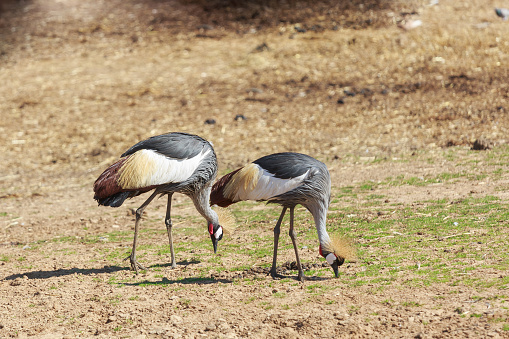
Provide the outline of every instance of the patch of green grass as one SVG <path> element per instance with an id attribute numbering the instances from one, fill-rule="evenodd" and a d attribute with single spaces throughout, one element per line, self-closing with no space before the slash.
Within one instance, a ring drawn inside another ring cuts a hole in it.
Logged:
<path id="1" fill-rule="evenodd" d="M 417 302 L 413 301 L 408 301 L 406 302 L 402 302 L 401 305 L 407 307 L 418 307 L 423 306 Z"/>
<path id="2" fill-rule="evenodd" d="M 347 312 L 351 315 L 360 310 L 360 307 L 355 305 L 352 305 L 351 307 L 350 305 Z"/>
<path id="3" fill-rule="evenodd" d="M 254 296 L 251 297 L 247 298 L 249 299 L 244 300 L 244 303 L 247 304 L 251 303 L 258 298 Z"/>
<path id="4" fill-rule="evenodd" d="M 371 194 L 366 197 L 367 200 L 371 200 L 384 199 L 385 197 L 385 195 L 375 194 Z"/>
<path id="5" fill-rule="evenodd" d="M 377 185 L 373 182 L 366 182 L 362 184 L 361 184 L 359 188 L 362 191 L 367 191 L 374 190 Z"/>
<path id="6" fill-rule="evenodd" d="M 3 262 L 9 262 L 10 259 L 9 256 L 5 255 L 1 255 L 0 257 L 0 261 Z"/>
<path id="7" fill-rule="evenodd" d="M 260 305 L 263 309 L 268 310 L 273 309 L 274 307 L 274 305 L 268 302 L 261 302 Z"/>
<path id="8" fill-rule="evenodd" d="M 323 285 L 321 284 L 309 284 L 311 285 L 307 285 L 306 288 L 307 292 L 310 293 L 318 295 L 322 294 L 331 289 L 335 288 L 335 287 Z"/>
<path id="9" fill-rule="evenodd" d="M 120 304 L 122 297 L 121 295 L 116 295 L 114 296 L 109 298 L 109 300 L 108 300 L 110 304 L 115 305 L 116 305 Z"/>
<path id="10" fill-rule="evenodd" d="M 502 328 L 502 330 L 507 331 L 509 331 L 509 324 L 504 324 Z"/>

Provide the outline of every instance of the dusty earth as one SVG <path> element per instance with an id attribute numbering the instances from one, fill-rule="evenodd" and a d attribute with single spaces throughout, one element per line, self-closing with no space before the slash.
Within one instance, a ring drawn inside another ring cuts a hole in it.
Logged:
<path id="1" fill-rule="evenodd" d="M 209 244 L 177 251 L 178 269 L 168 268 L 169 255 L 156 252 L 166 244 L 163 222 L 164 198 L 148 207 L 140 253 L 149 270 L 135 277 L 122 257 L 129 253 L 133 226 L 132 210 L 141 204 L 142 198 L 130 201 L 117 210 L 96 206 L 90 189 L 96 177 L 126 149 L 143 138 L 176 130 L 198 134 L 214 143 L 222 174 L 262 155 L 278 151 L 296 151 L 310 154 L 329 165 L 335 193 L 343 187 L 400 176 L 416 177 L 459 172 L 478 163 L 479 172 L 490 172 L 483 164 L 488 149 L 473 155 L 469 150 L 477 139 L 490 148 L 505 147 L 508 132 L 509 24 L 496 17 L 493 8 L 504 1 L 352 1 L 126 1 L 29 0 L 0 2 L 0 337 L 128 337 L 211 338 L 486 337 L 509 337 L 506 295 L 489 304 L 476 301 L 505 293 L 496 287 L 477 290 L 474 286 L 439 283 L 428 286 L 408 286 L 403 275 L 377 293 L 378 283 L 353 287 L 341 281 L 362 271 L 370 261 L 362 257 L 341 267 L 341 277 L 335 280 L 327 267 L 301 285 L 288 264 L 283 270 L 290 278 L 274 281 L 263 272 L 271 257 L 250 260 L 225 249 L 235 245 L 247 246 L 254 235 L 271 235 L 272 221 L 253 218 L 269 207 L 259 204 L 244 205 L 253 213 L 238 217 L 239 228 L 222 243 L 216 260 Z M 509 199 L 502 187 L 509 187 L 506 162 L 495 186 L 489 178 L 423 187 L 403 185 L 375 190 L 406 209 L 423 200 L 492 196 Z M 185 197 L 175 195 L 175 243 L 197 243 L 207 238 L 203 221 Z M 318 267 L 323 263 L 314 246 L 301 252 L 304 262 Z M 340 200 L 333 204 L 334 209 L 361 206 L 367 196 L 360 194 L 356 201 Z M 294 259 L 290 246 L 280 252 L 280 264 Z M 421 19 L 423 25 L 409 31 L 400 27 Z M 125 230 L 124 239 L 107 235 Z M 376 211 L 365 210 L 366 217 L 377 218 Z M 470 274 L 481 276 L 487 273 L 481 269 Z M 465 316 L 467 309 L 481 317 Z M 442 154 L 454 154 L 452 161 Z M 306 226 L 313 227 L 307 215 Z M 323 293 L 308 293 L 317 288 Z"/>

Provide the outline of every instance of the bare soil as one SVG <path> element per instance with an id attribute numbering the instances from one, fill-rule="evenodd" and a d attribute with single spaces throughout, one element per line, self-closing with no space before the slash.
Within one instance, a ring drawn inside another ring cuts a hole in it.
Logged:
<path id="1" fill-rule="evenodd" d="M 260 156 L 279 151 L 296 151 L 312 155 L 330 166 L 334 189 L 401 175 L 418 176 L 459 172 L 470 166 L 466 161 L 430 161 L 449 151 L 462 159 L 479 160 L 468 151 L 478 139 L 491 148 L 506 144 L 508 129 L 509 24 L 494 15 L 495 2 L 480 0 L 426 2 L 360 1 L 127 1 L 28 0 L 0 2 L 0 260 L 0 281 L 0 337 L 82 337 L 254 338 L 509 337 L 509 331 L 490 318 L 508 319 L 501 300 L 488 305 L 471 296 L 489 297 L 501 291 L 443 284 L 410 288 L 401 277 L 379 294 L 376 285 L 340 290 L 326 288 L 339 283 L 333 276 L 313 277 L 303 285 L 294 280 L 275 282 L 259 266 L 237 271 L 239 258 L 221 255 L 222 274 L 213 270 L 214 263 L 193 261 L 194 253 L 211 253 L 211 249 L 196 248 L 177 253 L 179 266 L 172 271 L 160 256 L 146 254 L 142 261 L 156 266 L 135 278 L 125 261 L 103 255 L 116 248 L 129 252 L 130 240 L 87 243 L 79 239 L 133 228 L 132 209 L 140 205 L 143 198 L 133 200 L 118 209 L 98 208 L 92 198 L 92 184 L 101 171 L 131 145 L 147 137 L 172 131 L 186 131 L 213 141 L 222 174 Z M 451 184 L 421 187 L 397 186 L 378 191 L 406 208 L 423 200 L 493 195 L 507 201 L 508 195 L 487 180 L 459 180 Z M 185 222 L 197 227 L 196 235 L 184 235 L 175 227 L 175 242 L 207 236 L 202 221 L 185 196 L 176 196 L 175 213 Z M 259 229 L 242 228 L 227 241 L 243 245 L 253 232 L 271 233 L 270 220 Z M 161 217 L 165 203 L 163 198 L 149 206 L 146 219 Z M 362 270 L 361 262 L 342 265 L 342 276 L 354 275 Z M 315 247 L 301 253 L 305 262 L 322 264 Z M 318 283 L 326 291 L 310 299 L 307 286 Z M 210 266 L 210 280 L 196 279 L 195 270 Z M 399 28 L 410 20 L 422 20 L 423 25 L 410 31 Z M 280 252 L 280 264 L 295 258 L 291 250 Z M 142 239 L 158 246 L 167 242 L 164 236 Z M 481 318 L 464 316 L 464 310 L 487 315 Z M 422 306 L 417 309 L 402 304 L 410 299 Z M 507 187 L 506 170 L 496 185 Z"/>

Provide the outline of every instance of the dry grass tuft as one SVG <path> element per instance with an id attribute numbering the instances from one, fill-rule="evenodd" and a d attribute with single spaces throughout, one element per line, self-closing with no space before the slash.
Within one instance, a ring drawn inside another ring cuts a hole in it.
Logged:
<path id="1" fill-rule="evenodd" d="M 236 227 L 236 219 L 232 212 L 227 208 L 223 208 L 216 206 L 213 207 L 214 211 L 218 214 L 219 222 L 219 223 L 223 228 L 224 232 L 229 234 L 233 233 Z"/>
<path id="2" fill-rule="evenodd" d="M 348 238 L 343 236 L 333 236 L 331 242 L 328 246 L 324 247 L 325 250 L 332 252 L 337 256 L 353 262 L 357 261 L 357 252 L 352 241 Z"/>

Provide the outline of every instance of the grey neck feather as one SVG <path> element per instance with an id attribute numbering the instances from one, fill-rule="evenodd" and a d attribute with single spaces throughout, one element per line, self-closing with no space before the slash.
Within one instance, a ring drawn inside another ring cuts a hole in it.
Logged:
<path id="1" fill-rule="evenodd" d="M 216 225 L 219 223 L 217 213 L 211 208 L 209 203 L 212 184 L 210 183 L 205 186 L 201 189 L 195 192 L 192 199 L 197 210 L 207 221 Z"/>
<path id="2" fill-rule="evenodd" d="M 315 222 L 315 226 L 317 231 L 320 244 L 323 246 L 330 243 L 331 241 L 326 229 L 326 224 L 328 205 L 325 201 L 317 201 L 317 203 L 312 205 L 307 206 L 308 210 L 310 211 L 313 216 Z"/>

